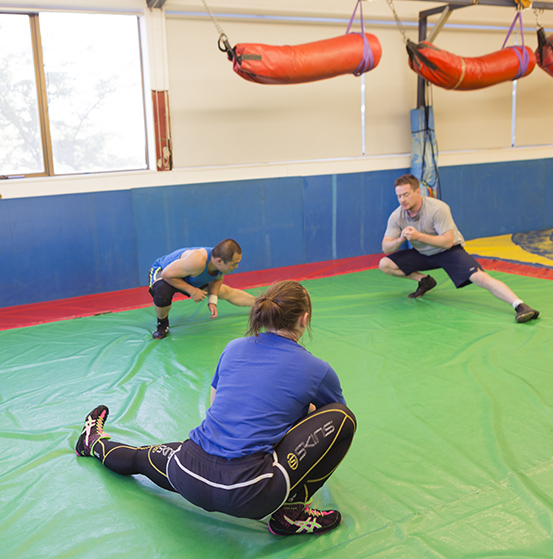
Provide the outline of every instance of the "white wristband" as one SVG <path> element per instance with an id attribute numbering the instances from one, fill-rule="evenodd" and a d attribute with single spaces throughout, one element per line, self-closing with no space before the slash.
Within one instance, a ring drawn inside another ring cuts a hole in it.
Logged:
<path id="1" fill-rule="evenodd" d="M 219 296 L 215 295 L 212 294 L 208 296 L 208 306 L 209 304 L 213 304 L 217 307 L 218 297 Z"/>

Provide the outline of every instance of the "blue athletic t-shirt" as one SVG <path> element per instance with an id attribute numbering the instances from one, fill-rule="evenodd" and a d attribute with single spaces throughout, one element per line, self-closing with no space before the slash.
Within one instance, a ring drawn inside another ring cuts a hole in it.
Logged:
<path id="1" fill-rule="evenodd" d="M 191 285 L 198 288 L 202 287 L 219 278 L 222 274 L 219 270 L 216 275 L 210 275 L 208 272 L 208 266 L 211 259 L 211 254 L 214 247 L 188 247 L 179 249 L 178 249 L 167 255 L 160 257 L 153 263 L 152 268 L 154 269 L 159 268 L 163 269 L 174 261 L 179 259 L 185 251 L 201 249 L 202 248 L 206 250 L 207 254 L 207 259 L 205 268 L 199 275 L 194 277 L 188 276 L 181 278 Z"/>
<path id="2" fill-rule="evenodd" d="M 212 383 L 217 392 L 214 401 L 201 425 L 190 432 L 190 438 L 207 453 L 228 458 L 236 458 L 262 451 L 270 452 L 292 425 L 307 414 L 310 402 L 317 407 L 336 402 L 345 404 L 338 376 L 329 364 L 313 355 L 300 345 L 290 339 L 271 333 L 263 333 L 256 337 L 249 337 L 233 340 L 227 345 L 220 358 Z"/>

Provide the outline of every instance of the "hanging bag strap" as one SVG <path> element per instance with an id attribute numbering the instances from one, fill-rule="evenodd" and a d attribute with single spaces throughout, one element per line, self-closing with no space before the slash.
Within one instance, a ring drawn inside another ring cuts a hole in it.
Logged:
<path id="1" fill-rule="evenodd" d="M 518 71 L 513 80 L 516 80 L 524 76 L 528 68 L 529 60 L 529 56 L 524 44 L 524 37 L 522 21 L 521 11 L 517 11 L 517 13 L 511 25 L 504 42 L 502 48 L 504 48 L 514 28 L 517 21 L 519 22 L 521 39 L 522 41 L 522 47 L 519 51 L 519 47 L 510 47 L 516 54 L 519 59 L 519 67 Z"/>
<path id="2" fill-rule="evenodd" d="M 354 72 L 354 76 L 359 76 L 364 73 L 373 69 L 374 65 L 374 56 L 368 40 L 365 35 L 363 14 L 361 0 L 357 0 L 357 4 L 351 17 L 347 29 L 346 34 L 352 33 L 357 34 L 359 33 L 350 32 L 358 7 L 360 12 L 361 32 L 360 34 L 363 40 L 363 55 L 360 63 Z"/>

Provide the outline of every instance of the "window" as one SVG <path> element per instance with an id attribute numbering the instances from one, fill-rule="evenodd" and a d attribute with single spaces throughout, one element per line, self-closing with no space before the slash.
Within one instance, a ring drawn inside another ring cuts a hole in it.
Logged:
<path id="1" fill-rule="evenodd" d="M 38 14 L 0 14 L 0 176 L 30 176 L 116 171 L 147 168 L 147 154 L 144 97 L 138 21 L 137 16 L 92 14 L 42 13 Z"/>
<path id="2" fill-rule="evenodd" d="M 17 15 L 9 16 L 0 14 L 0 131 L 0 175 L 9 175 L 44 172 L 42 157 L 38 102 L 33 58 L 32 39 L 28 16 Z"/>

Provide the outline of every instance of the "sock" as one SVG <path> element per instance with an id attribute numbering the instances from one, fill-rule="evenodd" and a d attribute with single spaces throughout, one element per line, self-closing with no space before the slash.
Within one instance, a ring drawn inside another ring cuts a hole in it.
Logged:
<path id="1" fill-rule="evenodd" d="M 524 302 L 520 299 L 516 299 L 512 304 L 513 309 L 517 310 L 516 309 L 519 305 L 523 303 Z"/>

